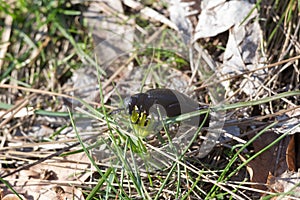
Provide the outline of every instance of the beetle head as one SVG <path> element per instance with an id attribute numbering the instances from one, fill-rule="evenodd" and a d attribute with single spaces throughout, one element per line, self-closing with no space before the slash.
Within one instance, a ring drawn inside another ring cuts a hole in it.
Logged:
<path id="1" fill-rule="evenodd" d="M 148 95 L 144 93 L 137 93 L 139 94 L 132 95 L 132 96 L 125 99 L 124 102 L 127 110 L 128 108 L 128 112 L 131 116 L 133 114 L 131 113 L 135 110 L 140 114 L 142 112 L 146 111 L 147 114 L 148 112 L 148 111 L 144 109 L 147 108 L 147 105 L 145 105 Z"/>

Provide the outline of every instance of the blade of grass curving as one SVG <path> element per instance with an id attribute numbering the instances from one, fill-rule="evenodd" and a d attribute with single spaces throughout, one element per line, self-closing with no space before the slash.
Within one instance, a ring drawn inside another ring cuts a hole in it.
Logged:
<path id="1" fill-rule="evenodd" d="M 193 183 L 189 190 L 187 192 L 181 199 L 182 200 L 187 199 L 190 194 L 194 189 L 197 185 L 198 183 L 201 179 L 201 175 L 198 175 L 196 179 Z"/>
<path id="2" fill-rule="evenodd" d="M 238 157 L 238 156 L 243 150 L 264 133 L 272 127 L 276 125 L 279 122 L 274 122 L 267 126 L 256 135 L 252 138 L 244 145 L 239 149 L 231 159 L 221 174 L 218 179 L 218 182 L 221 182 L 223 180 L 227 180 L 229 176 L 227 178 L 226 174 L 230 169 L 231 167 L 234 163 Z M 209 197 L 211 197 L 215 196 L 215 193 L 218 189 L 216 185 L 214 185 L 211 189 L 209 193 L 208 194 Z M 231 175 L 232 177 L 232 172 Z"/>
<path id="3" fill-rule="evenodd" d="M 273 96 L 262 98 L 264 99 L 254 100 L 255 101 L 242 102 L 231 104 L 226 105 L 223 107 L 212 108 L 212 109 L 216 109 L 216 111 L 224 111 L 230 109 L 240 108 L 245 107 L 259 105 L 261 104 L 270 102 L 275 100 L 279 100 L 279 99 L 293 96 L 297 96 L 300 95 L 300 91 L 298 90 L 296 91 L 292 91 L 280 93 Z"/>
<path id="4" fill-rule="evenodd" d="M 283 199 L 284 200 L 284 199 L 293 200 L 299 200 L 299 196 L 296 196 L 300 194 L 296 191 L 292 191 L 294 190 L 298 187 L 300 186 L 300 182 L 298 183 L 297 183 L 290 189 L 288 190 L 290 191 L 285 192 L 281 192 L 274 194 L 272 194 L 262 197 L 261 200 L 265 200 L 276 199 L 278 198 L 271 198 L 274 197 L 281 197 L 278 199 Z M 290 195 L 294 195 L 295 196 L 290 196 Z"/>
<path id="5" fill-rule="evenodd" d="M 16 85 L 25 87 L 30 88 L 31 86 L 31 85 L 17 79 L 12 77 L 10 77 L 7 79 L 16 83 Z"/>
<path id="6" fill-rule="evenodd" d="M 243 25 L 244 22 L 248 20 L 246 19 L 250 19 L 249 18 L 253 12 L 257 9 L 258 10 L 260 10 L 260 5 L 262 1 L 263 0 L 258 0 L 255 5 L 246 16 L 242 21 L 241 23 L 240 21 L 240 26 Z"/>
<path id="7" fill-rule="evenodd" d="M 51 140 L 55 140 L 53 139 L 60 134 L 63 130 L 69 127 L 69 124 L 65 124 L 67 125 L 64 125 L 61 127 L 56 131 L 49 136 L 50 141 Z"/>
<path id="8" fill-rule="evenodd" d="M 15 191 L 11 185 L 9 185 L 11 184 L 7 182 L 7 181 L 0 177 L 0 181 L 8 187 L 19 199 L 23 200 L 23 198 L 19 195 L 17 191 Z"/>
<path id="9" fill-rule="evenodd" d="M 192 167 L 187 165 L 181 161 L 173 158 L 164 152 L 159 150 L 159 149 L 154 147 L 150 145 L 146 145 L 150 148 L 157 151 L 158 152 L 167 157 L 169 156 L 170 159 L 179 164 L 185 167 L 192 172 L 196 174 L 201 174 L 206 172 L 200 169 L 196 170 Z M 235 194 L 230 190 L 218 183 L 218 182 L 211 179 L 209 179 L 205 176 L 201 176 L 203 179 L 203 181 L 211 183 L 215 185 L 216 185 L 221 188 L 229 194 L 230 194 L 236 198 L 237 199 L 241 199 L 240 196 L 239 196 Z M 156 197 L 155 195 L 156 199 L 159 198 L 157 194 Z M 173 165 L 174 167 L 177 165 Z M 167 176 L 170 174 L 169 172 Z"/>
<path id="10" fill-rule="evenodd" d="M 122 165 L 121 169 L 126 169 L 126 171 L 122 170 L 121 173 L 124 174 L 126 174 L 123 172 L 127 172 L 128 174 L 132 179 L 133 184 L 137 187 L 138 183 L 137 184 L 136 178 L 134 174 L 134 170 L 132 170 L 132 169 L 126 158 L 127 147 L 129 146 L 134 142 L 132 142 L 130 137 L 127 137 L 123 138 L 127 141 L 125 141 L 124 150 L 122 150 L 120 146 L 116 145 L 118 144 L 113 135 L 109 135 L 110 137 L 110 139 L 114 145 L 114 148 L 113 146 L 106 143 L 110 151 L 114 153 L 114 154 L 118 160 Z M 117 177 L 115 180 L 116 180 L 119 186 L 119 190 L 121 191 L 123 195 L 129 198 L 123 188 L 123 183 L 122 178 L 120 182 L 117 181 Z M 118 132 L 119 130 L 116 129 L 117 133 L 121 135 L 123 134 Z M 121 176 L 124 177 L 124 176 L 125 175 Z"/>
<path id="11" fill-rule="evenodd" d="M 79 16 L 81 13 L 81 11 L 75 10 L 69 10 L 63 9 L 59 9 L 60 13 L 61 13 L 65 15 L 70 15 Z"/>
<path id="12" fill-rule="evenodd" d="M 92 164 L 100 175 L 102 177 L 104 177 L 104 175 L 98 166 L 95 162 L 91 155 L 90 155 L 89 151 L 85 146 L 78 132 L 73 119 L 72 113 L 71 113 L 69 108 L 67 108 L 69 113 L 71 123 L 74 130 L 77 138 L 79 142 L 85 153 L 91 162 Z M 105 180 L 111 188 L 111 183 L 105 179 Z M 115 194 L 117 194 L 118 193 L 116 189 L 112 187 L 114 190 Z M 111 171 L 110 167 L 108 170 Z"/>
<path id="13" fill-rule="evenodd" d="M 204 118 L 204 119 L 198 128 L 191 140 L 186 147 L 183 152 L 180 158 L 180 159 L 185 155 L 188 150 L 192 145 L 195 140 L 196 140 L 198 136 L 201 131 L 201 130 L 205 123 L 208 118 L 209 114 L 209 112 L 207 112 Z"/>
<path id="14" fill-rule="evenodd" d="M 69 152 L 60 154 L 60 157 L 63 157 L 71 155 L 80 153 L 84 152 L 84 149 L 80 149 L 72 151 Z M 96 143 L 90 146 L 89 146 L 85 148 L 89 151 L 100 146 L 102 143 L 101 143 L 97 141 Z"/>
<path id="15" fill-rule="evenodd" d="M 0 81 L 2 82 L 5 78 L 10 77 L 11 72 L 14 70 L 17 64 L 15 60 L 13 59 L 15 58 L 10 58 L 9 61 L 10 59 L 10 63 L 8 67 L 5 71 L 0 74 Z"/>
<path id="16" fill-rule="evenodd" d="M 131 138 L 127 137 L 126 138 L 125 145 L 123 150 L 119 147 L 114 138 L 111 139 L 113 142 L 115 146 L 113 147 L 115 148 L 113 152 L 114 152 L 117 157 L 122 164 L 122 168 L 124 168 L 131 179 L 134 186 L 139 194 L 140 195 L 144 198 L 145 198 L 144 193 L 141 189 L 142 188 L 140 182 L 141 182 L 141 178 L 137 171 L 139 171 L 135 163 L 133 165 L 135 169 L 132 169 L 132 167 L 129 163 L 126 157 L 127 153 L 126 149 L 129 147 L 131 158 L 132 156 L 132 161 L 134 162 L 133 153 L 132 149 L 132 143 Z"/>
<path id="17" fill-rule="evenodd" d="M 177 170 L 177 182 L 176 186 L 177 184 L 175 198 L 178 199 L 179 199 L 180 195 L 181 197 L 180 192 L 180 187 L 181 173 L 180 165 L 177 163 L 176 162 Z"/>
<path id="18" fill-rule="evenodd" d="M 106 75 L 105 71 L 103 69 L 99 68 L 97 62 L 96 62 L 88 55 L 84 52 L 76 42 L 74 38 L 61 26 L 58 22 L 54 21 L 54 24 L 57 29 L 64 35 L 64 37 L 68 39 L 76 50 L 78 54 L 82 59 L 86 60 L 91 64 L 97 68 L 101 74 Z"/>
<path id="19" fill-rule="evenodd" d="M 108 117 L 108 114 L 105 109 L 104 106 L 102 106 L 102 110 L 105 121 L 106 120 L 109 132 L 110 137 L 112 142 L 113 142 L 115 149 L 116 155 L 118 158 L 122 163 L 132 181 L 138 193 L 141 197 L 145 198 L 144 193 L 141 189 L 142 188 L 140 182 L 141 182 L 141 178 L 139 174 L 137 174 L 139 169 L 133 170 L 131 166 L 126 158 L 126 151 L 122 151 L 120 147 L 118 145 L 116 141 L 112 132 L 112 129 L 110 125 L 110 121 Z M 104 104 L 104 98 L 101 81 L 101 74 L 97 66 L 97 76 L 99 85 L 99 89 L 101 105 L 105 105 Z M 129 153 L 133 153 L 132 151 Z M 135 170 L 136 174 L 134 172 Z"/>
<path id="20" fill-rule="evenodd" d="M 178 162 L 174 162 L 165 179 L 156 195 L 154 199 L 155 200 L 157 200 L 163 189 L 167 183 L 167 182 L 171 176 L 173 172 L 173 171 L 177 165 L 182 164 L 184 166 L 185 166 L 184 164 L 180 162 L 180 161 L 193 143 L 196 139 L 202 128 L 208 116 L 208 112 L 205 117 L 205 119 L 199 127 L 191 140 L 183 152 L 178 158 L 179 159 L 173 159 L 177 161 Z"/>
<path id="21" fill-rule="evenodd" d="M 69 113 L 67 112 L 63 112 L 49 111 L 38 109 L 40 110 L 35 110 L 34 113 L 38 115 L 44 115 L 54 117 L 69 117 Z M 87 115 L 80 113 L 74 113 L 73 111 L 73 117 L 88 117 Z"/>
<path id="22" fill-rule="evenodd" d="M 135 187 L 139 187 L 138 188 L 140 191 L 140 195 L 145 199 L 146 196 L 145 195 L 146 190 L 145 189 L 142 184 L 142 179 L 139 173 L 139 170 L 137 165 L 135 161 L 134 152 L 132 150 L 132 144 L 134 143 L 130 142 L 129 148 L 130 150 L 130 154 L 132 162 L 133 168 L 135 169 L 132 169 L 131 165 L 129 165 L 131 172 L 133 176 L 130 178 L 134 178 L 135 183 Z"/>
<path id="23" fill-rule="evenodd" d="M 176 166 L 177 166 L 176 163 L 173 163 L 173 164 L 168 173 L 167 176 L 166 176 L 164 181 L 162 182 L 161 186 L 156 194 L 156 197 L 155 195 L 154 200 L 160 199 L 159 198 L 161 193 L 165 187 L 167 183 L 167 182 L 171 176 L 173 172 L 174 171 Z"/>
<path id="24" fill-rule="evenodd" d="M 0 109 L 6 109 L 7 110 L 12 108 L 13 106 L 13 105 L 1 102 L 0 103 Z"/>
<path id="25" fill-rule="evenodd" d="M 240 102 L 232 104 L 226 104 L 221 106 L 211 107 L 210 109 L 214 111 L 216 112 L 229 110 L 232 109 L 240 108 L 258 105 L 266 103 L 283 98 L 300 95 L 300 91 L 298 89 L 297 91 L 293 91 L 281 93 L 273 96 L 257 100 L 245 102 Z M 179 122 L 188 119 L 192 117 L 199 116 L 199 115 L 207 113 L 209 110 L 209 109 L 201 109 L 201 110 L 188 113 L 180 115 L 180 116 L 168 118 L 165 123 L 168 124 L 176 122 Z"/>
<path id="26" fill-rule="evenodd" d="M 300 124 L 299 124 L 295 126 L 294 127 L 287 131 L 275 140 L 270 144 L 265 147 L 256 153 L 240 165 L 231 173 L 227 176 L 226 180 L 232 176 L 239 170 L 246 165 L 251 161 L 264 152 L 268 149 L 273 146 L 281 140 L 292 132 L 299 127 L 300 127 Z M 256 138 L 254 139 L 257 139 L 257 137 L 255 136 Z"/>
<path id="27" fill-rule="evenodd" d="M 122 197 L 121 195 L 125 196 L 125 199 L 129 199 L 128 195 L 126 193 L 123 188 L 123 183 L 121 178 L 121 181 L 118 181 L 118 177 L 116 172 L 115 170 L 113 171 L 112 172 L 115 178 L 114 177 L 114 181 L 118 184 L 119 188 L 118 190 L 121 191 L 117 193 L 120 195 L 118 195 L 122 200 L 121 196 Z M 104 142 L 109 149 L 110 151 L 114 153 L 114 155 L 118 155 L 117 150 L 116 152 L 116 148 L 111 147 L 110 144 L 105 141 L 105 140 L 102 139 L 100 140 Z M 114 186 L 111 184 L 112 185 L 108 185 L 108 188 L 107 186 L 106 191 L 110 191 L 110 187 Z M 122 169 L 121 173 L 125 172 Z M 111 141 L 115 139 L 110 138 Z M 120 163 L 121 162 L 120 160 L 122 159 L 119 159 Z M 109 195 L 106 196 L 109 197 Z M 120 168 L 122 168 L 121 166 Z"/>
<path id="28" fill-rule="evenodd" d="M 90 200 L 94 198 L 97 194 L 97 193 L 100 189 L 104 183 L 107 179 L 107 178 L 111 173 L 113 170 L 112 166 L 111 168 L 110 166 L 103 175 L 102 177 L 101 175 L 101 179 L 99 179 L 97 184 L 92 190 L 86 198 L 86 200 Z"/>
<path id="29" fill-rule="evenodd" d="M 115 179 L 116 181 L 117 174 L 115 173 L 113 173 L 109 175 L 108 179 L 112 184 L 112 186 Z M 113 189 L 110 187 L 106 187 L 106 192 L 105 199 L 107 199 L 108 200 L 109 198 L 112 193 L 111 190 Z"/>
<path id="30" fill-rule="evenodd" d="M 35 43 L 30 36 L 21 30 L 19 29 L 14 29 L 14 30 L 18 35 L 19 33 L 19 35 L 26 44 L 29 45 L 29 50 L 30 48 L 34 49 L 38 49 L 38 47 Z"/>
<path id="31" fill-rule="evenodd" d="M 88 116 L 95 118 L 96 119 L 104 119 L 104 117 L 105 115 L 98 111 L 98 110 L 94 108 L 86 102 L 83 100 L 78 98 L 75 100 L 77 100 L 87 108 L 92 114 Z M 102 108 L 103 110 L 103 106 L 101 106 Z M 102 103 L 101 105 L 103 105 Z"/>
<path id="32" fill-rule="evenodd" d="M 282 25 L 284 22 L 284 18 L 285 20 L 286 13 L 285 13 L 283 14 L 282 14 L 278 22 L 277 22 L 275 27 L 272 31 L 267 40 L 267 45 L 265 46 L 269 47 L 270 43 L 271 43 L 273 38 L 278 30 Z"/>

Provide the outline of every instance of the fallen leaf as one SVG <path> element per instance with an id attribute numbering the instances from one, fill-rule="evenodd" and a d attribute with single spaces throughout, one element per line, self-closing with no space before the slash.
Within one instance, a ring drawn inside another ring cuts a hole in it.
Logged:
<path id="1" fill-rule="evenodd" d="M 297 168 L 296 165 L 296 155 L 295 142 L 295 138 L 294 136 L 296 135 L 292 135 L 291 134 L 290 139 L 287 149 L 286 154 L 286 160 L 289 171 L 291 171 L 295 172 Z"/>
<path id="2" fill-rule="evenodd" d="M 173 0 L 170 2 L 171 4 L 169 7 L 170 18 L 172 22 L 174 22 L 178 28 L 179 31 L 182 35 L 185 42 L 185 44 L 189 44 L 190 41 L 193 28 L 192 29 L 192 24 L 188 17 L 187 16 L 187 12 L 188 12 L 185 8 L 185 4 L 184 2 L 180 2 L 180 0 Z"/>
<path id="3" fill-rule="evenodd" d="M 254 5 L 246 1 L 238 1 L 235 0 L 231 1 L 227 1 L 223 3 L 207 4 L 206 7 L 202 6 L 203 10 L 199 16 L 198 23 L 195 30 L 194 40 L 197 40 L 201 38 L 206 38 L 215 36 L 220 33 L 224 32 L 235 25 L 237 25 L 244 20 L 254 6 Z"/>
<path id="4" fill-rule="evenodd" d="M 104 69 L 113 67 L 109 65 L 113 60 L 133 50 L 134 24 L 133 20 L 123 14 L 124 12 L 121 0 L 107 0 L 103 1 L 97 0 L 99 1 L 94 1 L 89 5 L 88 10 L 84 14 L 84 16 L 87 20 L 89 27 L 93 29 L 93 36 L 95 47 L 94 51 L 96 56 L 98 59 L 98 64 Z"/>
<path id="5" fill-rule="evenodd" d="M 260 45 L 263 39 L 261 29 L 258 20 L 251 21 L 252 17 L 250 17 L 242 24 L 237 24 L 232 27 L 229 31 L 229 36 L 224 54 L 223 61 L 223 65 L 221 73 L 228 77 L 243 73 L 247 71 L 255 71 L 246 78 L 244 78 L 241 84 L 241 90 L 249 96 L 255 96 L 257 93 L 257 89 L 261 86 L 261 82 L 267 74 L 265 70 L 256 70 L 264 66 L 266 59 L 261 52 Z M 253 17 L 257 15 L 256 11 L 252 13 Z M 228 84 L 227 82 L 222 84 Z"/>
<path id="6" fill-rule="evenodd" d="M 283 139 L 282 141 L 276 144 L 261 154 L 249 163 L 248 167 L 250 168 L 252 173 L 253 173 L 253 177 L 251 177 L 251 182 L 261 183 L 266 184 L 269 173 L 273 174 L 277 176 L 281 174 L 288 169 L 285 160 L 285 152 L 287 147 L 288 139 Z M 279 137 L 276 133 L 270 131 L 266 132 L 253 142 L 254 152 L 258 152 L 259 151 L 271 143 Z M 253 186 L 258 189 L 266 190 L 266 186 Z"/>
<path id="7" fill-rule="evenodd" d="M 58 199 L 74 199 L 79 200 L 83 199 L 83 195 L 81 190 L 71 185 L 79 185 L 86 181 L 81 178 L 87 173 L 86 170 L 90 168 L 90 163 L 88 159 L 84 153 L 78 153 L 61 158 L 63 159 L 56 158 L 55 160 L 51 160 L 43 162 L 32 167 L 27 170 L 23 170 L 16 174 L 9 176 L 5 178 L 13 187 L 18 193 L 24 195 L 28 199 L 37 199 L 41 200 Z M 4 191 L 8 191 L 8 188 L 4 188 Z"/>

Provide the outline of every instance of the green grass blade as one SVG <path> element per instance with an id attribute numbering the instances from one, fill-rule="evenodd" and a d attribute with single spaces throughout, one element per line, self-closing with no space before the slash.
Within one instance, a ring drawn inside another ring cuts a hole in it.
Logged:
<path id="1" fill-rule="evenodd" d="M 112 167 L 109 167 L 103 175 L 102 177 L 101 175 L 101 179 L 99 179 L 97 184 L 90 193 L 87 197 L 86 200 L 90 200 L 94 198 L 97 194 L 97 193 L 100 189 L 104 183 L 109 178 L 107 178 L 111 173 L 113 169 Z"/>

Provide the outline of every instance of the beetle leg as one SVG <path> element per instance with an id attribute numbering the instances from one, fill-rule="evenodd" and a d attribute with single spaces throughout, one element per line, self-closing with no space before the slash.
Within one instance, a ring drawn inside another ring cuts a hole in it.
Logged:
<path id="1" fill-rule="evenodd" d="M 140 117 L 140 112 L 137 106 L 135 104 L 135 107 L 134 105 L 131 113 L 133 114 L 130 115 L 131 121 L 132 123 L 137 124 L 138 124 Z"/>
<path id="2" fill-rule="evenodd" d="M 145 128 L 149 123 L 149 119 L 146 119 L 144 124 Z"/>

